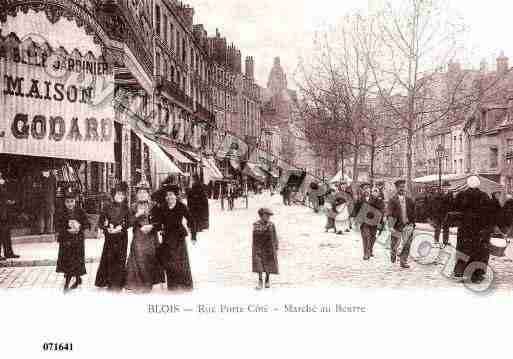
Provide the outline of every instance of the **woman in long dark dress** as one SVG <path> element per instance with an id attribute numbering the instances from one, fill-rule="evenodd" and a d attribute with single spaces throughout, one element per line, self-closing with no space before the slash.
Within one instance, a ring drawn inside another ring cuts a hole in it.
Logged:
<path id="1" fill-rule="evenodd" d="M 82 283 L 81 276 L 86 274 L 85 259 L 85 241 L 84 232 L 90 225 L 86 214 L 83 209 L 79 208 L 77 204 L 77 200 L 78 194 L 70 187 L 65 193 L 65 203 L 64 210 L 58 218 L 56 224 L 56 229 L 58 236 L 59 246 L 56 273 L 64 273 L 65 278 L 64 291 L 77 288 Z M 75 276 L 75 283 L 70 287 L 70 281 Z"/>
<path id="2" fill-rule="evenodd" d="M 158 226 L 158 208 L 151 202 L 149 193 L 150 187 L 147 182 L 141 182 L 137 187 L 137 202 L 132 210 L 131 223 L 133 227 L 133 239 L 131 243 L 129 257 L 127 263 L 127 272 L 126 289 L 143 292 L 150 292 L 155 284 L 162 283 L 165 281 L 164 274 L 158 262 L 157 255 L 157 249 L 159 245 L 157 236 Z"/>
<path id="3" fill-rule="evenodd" d="M 188 233 L 183 224 L 183 219 L 187 218 L 187 225 L 191 232 L 191 241 L 196 242 L 196 235 L 194 221 L 186 205 L 177 199 L 179 191 L 178 186 L 168 185 L 160 189 L 163 199 L 160 208 L 160 223 L 163 234 L 163 242 L 159 249 L 159 259 L 166 272 L 168 290 L 184 289 L 188 290 L 193 289 L 193 283 L 187 247 L 186 238 Z"/>
<path id="4" fill-rule="evenodd" d="M 204 190 L 200 180 L 197 175 L 194 175 L 192 179 L 192 186 L 187 192 L 187 206 L 190 212 L 194 219 L 194 232 L 200 232 L 209 228 L 209 205 L 207 196 Z"/>
<path id="5" fill-rule="evenodd" d="M 128 187 L 126 183 L 122 182 L 115 187 L 113 192 L 113 203 L 106 208 L 100 216 L 98 226 L 104 233 L 105 239 L 101 258 L 96 277 L 95 285 L 98 287 L 106 287 L 111 290 L 121 290 L 124 285 L 126 277 L 126 267 L 128 239 L 128 228 L 130 224 L 130 210 L 127 203 L 126 198 Z"/>
<path id="6" fill-rule="evenodd" d="M 457 237 L 457 254 L 454 275 L 457 278 L 463 278 L 470 264 L 476 262 L 483 266 L 488 265 L 489 255 L 488 245 L 492 231 L 497 222 L 493 215 L 493 210 L 494 204 L 487 194 L 479 189 L 480 183 L 479 179 L 474 176 L 470 176 L 467 182 L 469 188 L 462 192 L 460 192 L 456 198 L 456 209 L 462 213 L 462 220 L 458 228 Z M 468 273 L 472 282 L 479 282 L 483 280 L 486 272 L 481 268 L 477 268 L 472 273 Z"/>

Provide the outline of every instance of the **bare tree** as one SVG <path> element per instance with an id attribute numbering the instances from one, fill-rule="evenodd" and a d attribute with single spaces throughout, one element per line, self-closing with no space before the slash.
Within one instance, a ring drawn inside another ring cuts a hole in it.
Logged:
<path id="1" fill-rule="evenodd" d="M 378 45 L 373 49 L 368 49 L 368 62 L 372 70 L 374 81 L 378 91 L 377 95 L 383 103 L 385 112 L 393 114 L 392 125 L 404 135 L 406 142 L 407 185 L 411 188 L 414 160 L 414 138 L 418 131 L 448 118 L 456 111 L 469 107 L 473 97 L 465 95 L 463 89 L 468 72 L 458 71 L 448 82 L 445 65 L 462 55 L 466 28 L 459 18 L 451 12 L 448 2 L 444 0 L 403 0 L 401 1 L 387 2 L 381 10 L 374 14 L 376 18 L 374 36 Z M 379 53 L 376 57 L 376 48 Z"/>
<path id="2" fill-rule="evenodd" d="M 359 157 L 362 150 L 367 144 L 364 130 L 368 127 L 369 121 L 368 111 L 372 96 L 377 90 L 373 81 L 373 73 L 369 62 L 374 46 L 375 39 L 372 35 L 373 29 L 373 19 L 364 17 L 358 13 L 345 16 L 337 28 L 325 30 L 317 36 L 311 58 L 301 62 L 297 74 L 299 91 L 302 99 L 299 112 L 303 121 L 307 138 L 312 142 L 316 143 L 320 151 L 331 150 L 336 160 L 342 154 L 342 164 L 347 153 L 352 155 L 353 178 L 357 181 L 359 173 Z"/>

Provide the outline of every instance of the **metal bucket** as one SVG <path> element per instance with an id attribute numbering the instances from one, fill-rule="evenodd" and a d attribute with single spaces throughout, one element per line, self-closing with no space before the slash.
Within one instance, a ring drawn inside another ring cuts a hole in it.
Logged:
<path id="1" fill-rule="evenodd" d="M 498 237 L 491 237 L 489 243 L 490 255 L 498 257 L 504 257 L 506 249 L 509 243 L 506 239 Z"/>

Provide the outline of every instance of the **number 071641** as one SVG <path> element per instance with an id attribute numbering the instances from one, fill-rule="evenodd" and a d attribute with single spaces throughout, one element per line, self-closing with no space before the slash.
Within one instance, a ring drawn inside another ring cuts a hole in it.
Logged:
<path id="1" fill-rule="evenodd" d="M 73 344 L 71 343 L 62 343 L 44 342 L 42 346 L 43 351 L 72 351 L 73 349 Z"/>

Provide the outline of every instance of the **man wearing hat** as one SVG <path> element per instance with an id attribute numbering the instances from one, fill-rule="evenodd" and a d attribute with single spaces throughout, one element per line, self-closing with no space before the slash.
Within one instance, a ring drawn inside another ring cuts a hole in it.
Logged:
<path id="1" fill-rule="evenodd" d="M 453 202 L 452 194 L 448 192 L 451 186 L 449 181 L 445 181 L 442 185 L 442 192 L 438 191 L 431 199 L 428 205 L 428 216 L 432 221 L 435 231 L 434 236 L 435 244 L 439 244 L 440 233 L 442 232 L 443 248 L 449 244 L 449 224 L 447 220 L 447 214 L 452 210 Z"/>
<path id="2" fill-rule="evenodd" d="M 12 246 L 11 230 L 13 218 L 13 207 L 15 203 L 11 198 L 11 194 L 8 187 L 8 182 L 3 176 L 2 172 L 0 172 L 0 260 L 15 258 L 19 258 L 20 255 L 14 254 Z M 3 249 L 3 258 L 2 255 L 2 247 Z"/>
<path id="3" fill-rule="evenodd" d="M 40 234 L 45 234 L 54 233 L 54 223 L 55 205 L 57 182 L 55 177 L 52 173 L 49 168 L 45 168 L 41 173 L 41 205 L 39 217 Z"/>
<path id="4" fill-rule="evenodd" d="M 258 213 L 260 219 L 253 224 L 252 253 L 252 271 L 258 274 L 258 284 L 256 289 L 260 290 L 264 287 L 263 278 L 263 273 L 266 272 L 265 284 L 265 288 L 270 288 L 270 274 L 278 274 L 278 261 L 277 257 L 278 245 L 278 240 L 276 228 L 274 223 L 270 221 L 270 217 L 273 215 L 273 211 L 268 208 L 259 208 Z"/>
<path id="5" fill-rule="evenodd" d="M 392 229 L 391 238 L 391 262 L 395 264 L 397 255 L 399 254 L 400 258 L 400 264 L 401 268 L 407 269 L 411 267 L 408 264 L 408 259 L 414 231 L 416 219 L 415 206 L 413 199 L 406 194 L 406 180 L 399 180 L 394 183 L 396 188 L 396 194 L 389 200 L 387 212 L 387 217 L 388 227 Z M 397 252 L 402 241 L 402 248 L 400 253 Z"/>
<path id="6" fill-rule="evenodd" d="M 362 239 L 363 251 L 363 260 L 369 260 L 373 255 L 373 247 L 376 240 L 377 230 L 378 226 L 381 222 L 383 215 L 383 205 L 381 200 L 379 197 L 379 192 L 377 189 L 371 193 L 371 183 L 363 183 L 359 186 L 362 192 L 362 196 L 357 200 L 354 207 L 355 219 L 360 225 L 359 227 Z"/>

